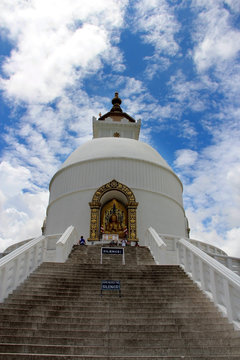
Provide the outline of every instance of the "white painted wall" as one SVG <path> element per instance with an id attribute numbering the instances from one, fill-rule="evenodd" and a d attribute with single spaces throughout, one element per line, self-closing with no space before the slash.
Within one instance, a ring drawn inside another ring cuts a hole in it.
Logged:
<path id="1" fill-rule="evenodd" d="M 62 167 L 54 176 L 50 184 L 50 199 L 47 211 L 46 228 L 45 235 L 63 233 L 68 226 L 73 225 L 79 234 L 89 238 L 90 218 L 90 210 L 89 203 L 98 188 L 114 179 L 130 188 L 133 192 L 139 204 L 137 210 L 137 232 L 140 243 L 144 243 L 145 230 L 152 226 L 160 233 L 168 233 L 180 236 L 186 236 L 186 224 L 182 198 L 182 185 L 179 179 L 160 155 L 148 145 L 132 139 L 101 138 L 92 140 L 78 148 L 65 162 Z"/>
<path id="2" fill-rule="evenodd" d="M 93 116 L 93 137 L 95 138 L 108 137 L 113 137 L 115 132 L 118 132 L 120 135 L 120 137 L 129 138 L 138 140 L 140 131 L 141 123 L 141 119 L 136 122 L 131 122 L 127 119 L 123 117 L 120 121 L 116 121 L 110 117 L 107 118 L 103 121 L 99 121 L 95 118 Z"/>
<path id="3" fill-rule="evenodd" d="M 135 188 L 164 194 L 172 198 L 180 204 L 182 205 L 182 185 L 180 181 L 174 173 L 168 169 L 160 165 L 138 159 L 109 158 L 85 161 L 71 165 L 57 172 L 53 178 L 50 185 L 50 203 L 61 196 L 76 191 L 90 189 L 97 189 L 104 184 L 114 179 L 125 184 L 131 188 Z"/>
<path id="4" fill-rule="evenodd" d="M 153 226 L 159 233 L 170 233 L 174 235 L 185 236 L 185 215 L 182 203 L 182 187 L 177 177 L 169 170 L 155 164 L 133 160 L 114 159 L 107 159 L 81 163 L 71 166 L 56 174 L 51 184 L 50 191 L 50 202 L 47 210 L 46 229 L 45 235 L 59 233 L 63 233 L 68 226 L 72 225 L 76 228 L 78 232 L 87 238 L 89 236 L 90 218 L 90 209 L 89 205 L 96 190 L 101 186 L 109 182 L 114 178 L 118 181 L 128 186 L 133 192 L 139 204 L 137 210 L 137 231 L 140 244 L 144 242 L 145 231 L 149 226 Z"/>

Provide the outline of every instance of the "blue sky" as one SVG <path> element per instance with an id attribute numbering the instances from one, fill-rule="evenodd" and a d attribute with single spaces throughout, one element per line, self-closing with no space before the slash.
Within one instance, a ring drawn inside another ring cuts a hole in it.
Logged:
<path id="1" fill-rule="evenodd" d="M 69 154 L 79 145 L 92 137 L 91 117 L 109 111 L 114 92 L 118 91 L 122 100 L 122 109 L 137 119 L 142 118 L 141 139 L 156 148 L 182 180 L 184 187 L 184 202 L 191 229 L 191 237 L 215 244 L 234 256 L 240 256 L 240 69 L 240 0 L 211 1 L 201 0 L 184 1 L 150 0 L 129 1 L 125 0 L 60 0 L 2 0 L 0 4 L 0 131 L 0 251 L 13 242 L 39 235 L 48 202 L 48 185 L 51 178 Z"/>

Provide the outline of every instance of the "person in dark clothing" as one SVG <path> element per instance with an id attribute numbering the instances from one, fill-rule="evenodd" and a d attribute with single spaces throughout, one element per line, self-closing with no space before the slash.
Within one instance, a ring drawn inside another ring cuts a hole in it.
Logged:
<path id="1" fill-rule="evenodd" d="M 82 235 L 79 241 L 79 245 L 85 245 L 86 243 L 85 239 L 83 237 Z"/>

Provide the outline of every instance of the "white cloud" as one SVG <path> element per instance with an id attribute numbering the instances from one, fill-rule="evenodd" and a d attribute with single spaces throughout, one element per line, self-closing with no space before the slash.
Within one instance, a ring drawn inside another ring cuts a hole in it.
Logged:
<path id="1" fill-rule="evenodd" d="M 125 88 L 121 91 L 121 95 L 127 98 L 128 98 L 135 95 L 137 96 L 142 93 L 143 93 L 144 89 L 146 92 L 146 89 L 141 81 L 137 80 L 133 78 L 124 78 L 125 86 Z"/>
<path id="2" fill-rule="evenodd" d="M 155 74 L 161 70 L 166 69 L 170 64 L 168 57 L 172 57 L 176 55 L 179 50 L 179 45 L 175 39 L 175 35 L 179 30 L 180 26 L 174 15 L 174 8 L 172 8 L 166 0 L 137 0 L 134 4 L 134 11 L 135 9 L 134 18 L 133 31 L 138 32 L 142 38 L 143 42 L 153 46 L 153 55 L 145 57 L 145 61 L 147 61 L 147 65 L 145 74 L 151 80 Z"/>
<path id="3" fill-rule="evenodd" d="M 231 9 L 237 13 L 239 13 L 240 11 L 240 2 L 237 0 L 225 0 L 225 3 L 229 5 Z"/>
<path id="4" fill-rule="evenodd" d="M 10 129 L 7 135 L 5 135 L 5 140 L 9 145 L 2 157 L 11 164 L 27 167 L 31 175 L 31 184 L 35 184 L 47 187 L 50 180 L 61 164 L 72 151 L 83 142 L 92 138 L 92 134 L 91 123 L 93 115 L 97 116 L 102 109 L 102 104 L 106 101 L 109 105 L 109 99 L 98 97 L 92 97 L 91 100 L 86 93 L 80 90 L 69 91 L 68 95 L 63 95 L 58 101 L 55 106 L 39 104 L 33 105 L 29 105 L 27 111 L 15 129 Z"/>
<path id="5" fill-rule="evenodd" d="M 214 145 L 208 146 L 197 154 L 187 149 L 181 150 L 176 153 L 177 157 L 175 163 L 184 184 L 184 195 L 186 211 L 189 219 L 190 227 L 193 231 L 191 233 L 191 237 L 197 238 L 203 241 L 210 241 L 216 245 L 223 246 L 233 255 L 231 248 L 231 243 L 238 240 L 233 237 L 238 232 L 230 230 L 239 228 L 240 208 L 240 144 L 239 146 L 240 130 L 233 132 L 226 127 L 215 132 Z M 239 249 L 238 250 L 238 256 L 240 256 Z M 194 166 L 187 166 L 189 164 Z"/>
<path id="6" fill-rule="evenodd" d="M 135 2 L 135 25 L 137 30 L 142 33 L 142 37 L 145 42 L 153 45 L 156 52 L 164 54 L 175 55 L 179 48 L 177 43 L 174 38 L 174 35 L 179 31 L 179 25 L 177 21 L 174 16 L 173 11 L 169 5 L 165 0 L 139 0 Z"/>
<path id="7" fill-rule="evenodd" d="M 183 167 L 187 166 L 188 167 L 194 165 L 198 157 L 198 153 L 195 151 L 188 149 L 184 149 L 182 150 L 178 150 L 176 153 L 176 159 L 174 163 L 175 166 L 178 167 Z"/>
<path id="8" fill-rule="evenodd" d="M 17 101 L 24 101 L 30 103 L 39 103 L 51 101 L 62 94 L 66 87 L 74 85 L 77 79 L 81 79 L 90 72 L 98 70 L 101 65 L 101 59 L 107 56 L 110 63 L 109 51 L 112 47 L 113 55 L 120 52 L 113 45 L 118 38 L 117 31 L 123 24 L 123 12 L 127 2 L 108 0 L 103 1 L 89 0 L 88 2 L 64 0 L 60 3 L 55 0 L 36 0 L 23 3 L 16 0 L 10 3 L 5 0 L 0 4 L 0 22 L 3 33 L 14 42 L 15 48 L 3 66 L 6 77 L 2 79 L 0 84 L 6 95 L 13 98 Z M 115 56 L 111 56 L 114 64 L 117 64 Z M 120 62 L 117 69 L 121 69 Z M 119 53 L 118 59 L 122 58 Z"/>
<path id="9" fill-rule="evenodd" d="M 180 110 L 182 114 L 186 108 L 198 112 L 205 110 L 209 105 L 209 98 L 202 92 L 208 90 L 208 92 L 214 91 L 217 87 L 215 83 L 210 81 L 206 76 L 201 78 L 198 77 L 192 80 L 187 80 L 186 76 L 181 71 L 177 71 L 177 73 L 171 76 L 168 84 L 171 90 L 171 97 L 176 103 L 180 104 Z"/>
<path id="10" fill-rule="evenodd" d="M 156 74 L 167 69 L 170 65 L 171 63 L 169 59 L 169 58 L 164 57 L 157 55 L 159 54 L 155 54 L 152 56 L 148 56 L 144 58 L 145 62 L 146 60 L 148 64 L 145 71 L 146 78 L 149 80 L 152 80 Z"/>
<path id="11" fill-rule="evenodd" d="M 14 167 L 13 167 L 8 163 L 4 160 L 0 165 L 0 181 L 2 194 L 7 197 L 9 196 L 13 196 L 19 193 L 20 190 L 24 188 L 29 189 L 31 188 L 31 175 L 30 170 L 22 166 Z"/>
<path id="12" fill-rule="evenodd" d="M 240 31 L 233 27 L 231 23 L 231 16 L 228 10 L 223 7 L 222 1 L 218 2 L 205 2 L 193 1 L 193 3 L 196 7 L 197 10 L 200 10 L 196 24 L 197 25 L 194 37 L 197 42 L 194 52 L 193 58 L 199 71 L 206 71 L 209 67 L 214 66 L 218 67 L 221 66 L 226 66 L 227 63 L 235 58 L 240 50 L 240 44 L 239 40 L 240 36 Z M 236 3 L 235 5 L 231 2 L 234 7 L 236 7 Z"/>
<path id="13" fill-rule="evenodd" d="M 41 228 L 45 215 L 46 207 L 48 199 L 48 191 L 39 189 L 31 183 L 31 174 L 28 168 L 20 166 L 13 167 L 12 165 L 6 162 L 2 162 L 0 165 L 0 198 L 1 202 L 0 211 L 0 252 L 13 243 L 32 237 L 37 236 L 41 234 Z M 30 191 L 35 191 L 31 193 Z"/>
<path id="14" fill-rule="evenodd" d="M 226 237 L 226 244 L 223 245 L 223 250 L 225 251 L 231 256 L 240 258 L 240 227 L 236 227 L 238 228 L 233 228 L 227 232 Z"/>
<path id="15" fill-rule="evenodd" d="M 197 131 L 195 130 L 193 125 L 191 121 L 187 120 L 183 120 L 181 123 L 180 130 L 181 128 L 181 134 L 183 138 L 190 139 L 190 140 L 195 139 L 197 135 Z"/>
<path id="16" fill-rule="evenodd" d="M 195 45 L 192 54 L 198 73 L 200 80 L 207 86 L 204 88 L 210 90 L 210 94 L 220 96 L 219 101 L 214 104 L 212 100 L 214 96 L 209 99 L 212 103 L 216 110 L 215 119 L 236 121 L 239 116 L 239 107 L 240 79 L 240 67 L 238 61 L 238 57 L 240 50 L 240 41 L 239 43 L 240 33 L 238 27 L 234 25 L 240 10 L 238 4 L 234 0 L 213 2 L 196 0 L 191 2 L 196 13 L 195 30 L 192 35 Z"/>
<path id="17" fill-rule="evenodd" d="M 2 87 L 9 96 L 27 102 L 48 102 L 53 100 L 62 94 L 63 89 L 67 86 L 73 85 L 79 73 L 74 68 L 78 66 L 82 71 L 90 66 L 97 67 L 100 65 L 96 61 L 96 56 L 100 54 L 107 49 L 107 35 L 105 31 L 93 25 L 85 25 L 70 35 L 69 31 L 63 36 L 62 43 L 57 46 L 52 44 L 47 44 L 49 40 L 46 40 L 42 46 L 38 45 L 38 49 L 33 49 L 32 54 L 25 45 L 20 47 L 19 52 L 13 52 L 10 59 L 6 62 L 3 68 L 7 78 L 2 80 Z M 48 49 L 43 48 L 48 46 Z"/>

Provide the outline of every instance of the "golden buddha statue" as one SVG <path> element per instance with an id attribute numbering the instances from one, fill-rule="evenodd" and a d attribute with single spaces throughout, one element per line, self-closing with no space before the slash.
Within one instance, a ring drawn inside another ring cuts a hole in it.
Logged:
<path id="1" fill-rule="evenodd" d="M 107 223 L 106 231 L 107 231 L 111 233 L 117 233 L 122 230 L 122 227 L 120 223 L 118 222 L 117 217 L 115 214 L 113 214 L 110 217 L 108 225 Z"/>
<path id="2" fill-rule="evenodd" d="M 126 225 L 127 213 L 126 209 L 123 204 L 122 204 L 118 201 L 116 199 L 112 199 L 107 203 L 103 206 L 101 213 L 101 233 L 110 234 L 118 234 L 119 238 L 125 238 L 127 234 L 127 229 Z"/>

